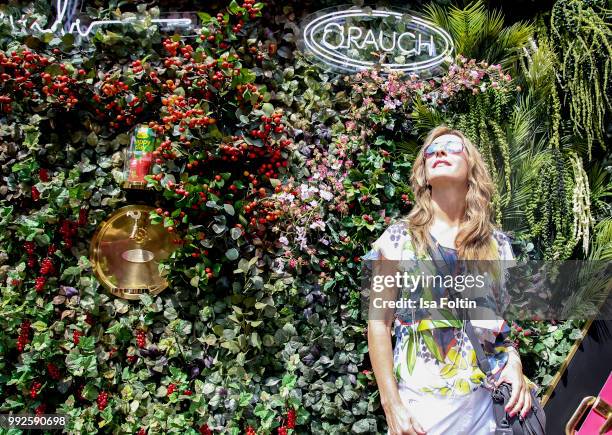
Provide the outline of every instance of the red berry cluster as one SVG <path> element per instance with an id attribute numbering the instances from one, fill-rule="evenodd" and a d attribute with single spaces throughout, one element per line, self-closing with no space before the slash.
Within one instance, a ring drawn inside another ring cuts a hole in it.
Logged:
<path id="1" fill-rule="evenodd" d="M 23 245 L 24 249 L 26 252 L 28 256 L 27 264 L 28 268 L 33 269 L 36 265 L 36 257 L 34 256 L 35 252 L 35 243 L 31 241 L 26 241 Z"/>
<path id="2" fill-rule="evenodd" d="M 59 380 L 61 376 L 60 372 L 58 368 L 55 364 L 51 363 L 47 363 L 47 369 L 50 377 L 55 380 Z"/>
<path id="3" fill-rule="evenodd" d="M 132 62 L 132 71 L 136 74 L 140 73 L 143 71 L 143 67 L 142 62 L 141 60 L 136 60 Z"/>
<path id="4" fill-rule="evenodd" d="M 198 103 L 195 97 L 186 98 L 181 95 L 172 94 L 167 97 L 163 97 L 161 101 L 163 106 L 162 111 L 162 132 L 170 132 L 174 129 L 174 125 L 178 123 L 179 127 L 179 133 L 185 133 L 187 126 L 191 129 L 198 128 L 205 128 L 216 123 L 216 118 L 207 115 L 203 109 L 191 107 Z M 190 147 L 191 143 L 182 135 L 179 139 L 185 146 Z M 159 150 L 161 154 L 165 148 L 169 150 L 170 141 L 167 141 Z M 168 82 L 164 85 L 170 90 L 176 87 L 172 82 Z M 205 79 L 201 79 L 201 85 L 206 85 Z M 158 130 L 159 126 L 153 124 L 154 127 Z M 203 96 L 212 98 L 212 95 L 205 95 Z"/>
<path id="5" fill-rule="evenodd" d="M 77 233 L 78 223 L 64 218 L 61 222 L 59 232 L 62 236 L 64 242 L 67 248 L 71 249 L 73 245 L 73 236 Z"/>
<path id="6" fill-rule="evenodd" d="M 31 386 L 30 390 L 30 394 L 29 392 L 31 398 L 34 399 L 38 396 L 39 391 L 43 384 L 37 381 L 34 381 Z"/>
<path id="7" fill-rule="evenodd" d="M 85 398 L 82 394 L 84 387 L 84 386 L 85 385 L 81 384 L 77 387 L 76 392 L 76 398 L 80 401 L 84 402 L 86 400 Z"/>
<path id="8" fill-rule="evenodd" d="M 245 435 L 256 435 L 256 431 L 255 430 L 252 426 L 248 426 L 246 429 Z"/>
<path id="9" fill-rule="evenodd" d="M 19 97 L 32 98 L 40 102 L 40 95 L 34 92 L 34 88 L 37 87 L 34 82 L 39 72 L 45 68 L 51 63 L 47 57 L 42 56 L 27 49 L 20 51 L 13 51 L 9 56 L 1 51 L 0 54 L 0 83 L 6 95 L 0 95 L 0 107 L 3 112 L 8 113 L 12 112 L 12 108 L 11 104 L 15 97 Z"/>
<path id="10" fill-rule="evenodd" d="M 26 241 L 25 243 L 24 241 L 23 247 L 27 254 L 29 255 L 33 255 L 35 250 L 35 243 L 31 241 Z"/>
<path id="11" fill-rule="evenodd" d="M 55 270 L 52 259 L 49 257 L 45 257 L 42 261 L 41 263 L 40 274 L 45 275 L 53 275 L 55 272 Z"/>
<path id="12" fill-rule="evenodd" d="M 46 283 L 47 279 L 47 278 L 43 276 L 40 276 L 35 279 L 35 288 L 36 292 L 40 293 L 44 291 L 44 287 Z"/>
<path id="13" fill-rule="evenodd" d="M 207 424 L 204 424 L 200 426 L 199 431 L 201 435 L 212 435 L 212 431 L 211 430 L 208 426 Z"/>
<path id="14" fill-rule="evenodd" d="M 96 85 L 92 100 L 100 106 L 95 108 L 96 117 L 101 121 L 108 121 L 109 127 L 117 129 L 123 125 L 128 127 L 135 124 L 137 116 L 144 111 L 144 107 L 140 98 L 132 93 L 130 86 L 116 76 L 117 71 L 110 71 L 104 74 L 103 80 Z M 142 71 L 142 65 L 138 63 L 135 73 Z M 149 74 L 153 78 L 154 73 Z"/>
<path id="15" fill-rule="evenodd" d="M 251 19 L 257 17 L 260 10 L 259 8 L 254 6 L 255 2 L 255 0 L 244 0 L 243 5 L 242 3 L 241 7 L 247 10 L 242 14 L 244 15 L 248 14 Z"/>
<path id="16" fill-rule="evenodd" d="M 32 186 L 31 189 L 31 196 L 33 201 L 38 201 L 40 198 L 40 193 L 36 187 L 37 186 Z"/>
<path id="17" fill-rule="evenodd" d="M 48 73 L 43 73 L 41 76 L 45 84 L 42 89 L 42 91 L 48 98 L 50 97 L 59 103 L 63 104 L 67 107 L 70 108 L 77 104 L 78 100 L 76 92 L 75 93 L 77 80 L 66 75 L 67 71 L 65 65 L 60 64 L 60 68 L 62 71 L 62 75 L 54 76 Z"/>
<path id="18" fill-rule="evenodd" d="M 292 408 L 288 410 L 287 415 L 287 427 L 291 429 L 293 429 L 295 428 L 296 420 L 296 413 L 295 409 Z"/>
<path id="19" fill-rule="evenodd" d="M 143 348 L 145 348 L 146 344 L 146 333 L 141 329 L 139 329 L 136 333 L 136 338 L 138 347 L 142 349 Z"/>
<path id="20" fill-rule="evenodd" d="M 176 56 L 180 44 L 179 41 L 173 41 L 169 39 L 165 39 L 163 42 L 163 45 L 166 51 L 172 56 Z"/>
<path id="21" fill-rule="evenodd" d="M 246 103 L 250 103 L 255 108 L 259 108 L 261 103 L 263 102 L 264 95 L 258 91 L 257 85 L 250 83 L 240 84 L 235 87 L 237 92 L 236 97 L 240 107 L 244 109 Z"/>
<path id="22" fill-rule="evenodd" d="M 24 349 L 26 344 L 29 343 L 29 337 L 31 326 L 31 322 L 28 320 L 24 320 L 21 325 L 20 330 L 20 334 L 17 341 L 17 350 L 21 353 Z"/>
<path id="23" fill-rule="evenodd" d="M 127 355 L 126 359 L 127 359 L 130 364 L 135 362 L 137 358 L 137 355 Z"/>
<path id="24" fill-rule="evenodd" d="M 99 410 L 102 411 L 106 408 L 108 401 L 108 393 L 104 391 L 100 392 L 97 398 L 97 405 Z"/>
<path id="25" fill-rule="evenodd" d="M 79 213 L 79 217 L 77 221 L 77 225 L 80 226 L 85 226 L 87 223 L 88 213 L 88 209 L 84 208 L 80 208 Z"/>
<path id="26" fill-rule="evenodd" d="M 75 330 L 73 333 L 73 343 L 76 345 L 78 345 L 80 340 L 80 336 L 82 335 L 82 332 L 78 330 Z"/>
<path id="27" fill-rule="evenodd" d="M 147 431 L 147 429 L 145 428 L 140 428 L 138 432 L 137 431 L 137 435 L 146 435 Z"/>
<path id="28" fill-rule="evenodd" d="M 42 415 L 45 413 L 46 409 L 46 405 L 45 403 L 41 403 L 35 410 L 35 414 L 38 416 Z"/>
<path id="29" fill-rule="evenodd" d="M 48 182 L 49 180 L 48 170 L 44 168 L 40 168 L 39 171 L 39 178 L 41 182 Z"/>
<path id="30" fill-rule="evenodd" d="M 291 408 L 287 411 L 286 420 L 286 424 L 282 424 L 278 429 L 278 435 L 287 435 L 289 429 L 295 429 L 296 423 L 296 413 L 295 409 Z"/>
<path id="31" fill-rule="evenodd" d="M 176 389 L 176 385 L 173 383 L 172 383 L 168 385 L 167 390 L 167 396 L 170 396 Z"/>

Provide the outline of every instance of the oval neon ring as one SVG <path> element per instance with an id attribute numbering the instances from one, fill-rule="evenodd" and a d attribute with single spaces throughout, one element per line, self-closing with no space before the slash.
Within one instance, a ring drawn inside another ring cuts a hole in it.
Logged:
<path id="1" fill-rule="evenodd" d="M 347 18 L 363 17 L 368 18 L 374 17 L 379 18 L 394 17 L 399 20 L 406 15 L 399 12 L 374 10 L 369 13 L 359 8 L 350 10 L 333 12 L 317 17 L 306 25 L 303 32 L 305 47 L 317 57 L 327 63 L 340 68 L 350 70 L 362 70 L 375 66 L 378 62 L 355 59 L 332 49 L 322 43 L 313 36 L 319 32 L 325 34 L 324 30 L 329 26 L 341 27 L 341 22 Z M 410 22 L 407 26 L 413 25 L 411 30 L 426 30 L 431 35 L 435 35 L 443 44 L 442 52 L 436 56 L 420 61 L 408 63 L 380 63 L 382 67 L 397 71 L 417 71 L 437 66 L 453 53 L 453 43 L 451 37 L 446 31 L 423 19 L 410 15 Z"/>

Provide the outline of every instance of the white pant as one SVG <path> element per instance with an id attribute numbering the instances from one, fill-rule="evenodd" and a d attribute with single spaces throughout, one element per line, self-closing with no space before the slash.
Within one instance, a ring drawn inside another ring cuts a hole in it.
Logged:
<path id="1" fill-rule="evenodd" d="M 442 397 L 422 394 L 409 389 L 400 387 L 399 392 L 402 402 L 411 411 L 428 435 L 489 435 L 495 433 L 496 425 L 490 392 L 482 387 L 466 395 L 451 397 Z"/>

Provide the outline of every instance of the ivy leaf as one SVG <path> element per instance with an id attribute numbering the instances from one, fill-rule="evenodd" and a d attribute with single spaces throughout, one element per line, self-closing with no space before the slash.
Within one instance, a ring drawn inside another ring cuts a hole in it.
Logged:
<path id="1" fill-rule="evenodd" d="M 228 5 L 228 10 L 233 14 L 237 14 L 240 9 L 240 7 L 237 3 L 236 0 L 232 0 L 230 3 L 229 7 Z"/>
<path id="2" fill-rule="evenodd" d="M 225 254 L 228 259 L 232 261 L 236 260 L 239 257 L 239 253 L 237 249 L 236 248 L 232 248 L 228 250 L 227 250 Z"/>
<path id="3" fill-rule="evenodd" d="M 385 194 L 389 199 L 393 198 L 393 197 L 395 193 L 395 186 L 392 184 L 387 184 L 385 187 L 384 192 L 385 190 Z"/>
<path id="4" fill-rule="evenodd" d="M 272 104 L 268 103 L 264 103 L 262 107 L 262 109 L 265 115 L 269 117 L 271 116 L 274 111 L 274 107 Z"/>

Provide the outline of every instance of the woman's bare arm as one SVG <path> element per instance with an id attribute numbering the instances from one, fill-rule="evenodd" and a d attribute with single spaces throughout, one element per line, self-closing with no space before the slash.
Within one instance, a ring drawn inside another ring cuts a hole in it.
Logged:
<path id="1" fill-rule="evenodd" d="M 383 289 L 376 292 L 373 285 L 370 291 L 370 305 L 367 336 L 370 359 L 379 391 L 381 404 L 385 413 L 391 435 L 401 434 L 426 434 L 415 418 L 405 406 L 401 400 L 393 369 L 393 352 L 391 334 L 395 310 L 391 308 L 380 308 L 382 301 L 397 301 L 398 289 L 395 285 L 388 286 L 383 284 Z M 399 262 L 390 260 L 381 255 L 381 259 L 373 261 L 372 283 L 377 277 L 395 276 Z"/>

